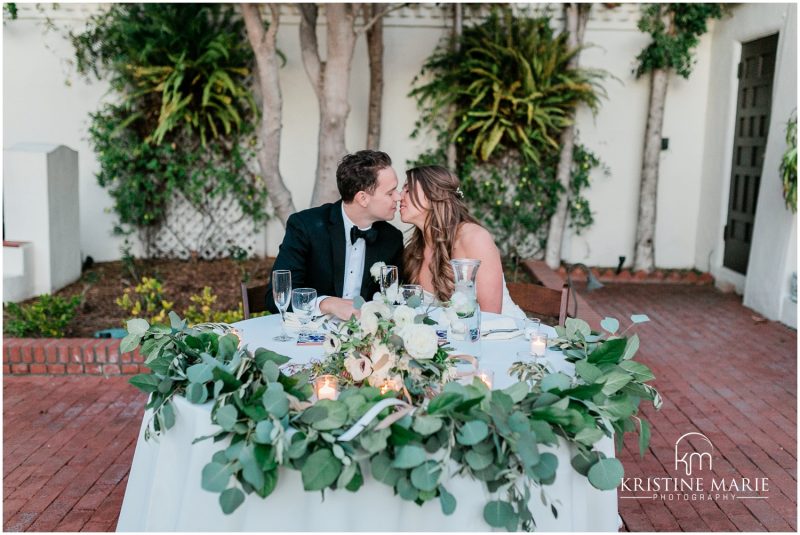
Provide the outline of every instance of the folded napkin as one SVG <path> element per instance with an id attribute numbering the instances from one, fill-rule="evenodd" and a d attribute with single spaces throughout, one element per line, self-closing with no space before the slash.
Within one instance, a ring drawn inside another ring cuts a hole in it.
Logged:
<path id="1" fill-rule="evenodd" d="M 520 335 L 521 333 L 514 319 L 507 317 L 502 317 L 494 319 L 481 321 L 481 337 L 487 340 L 499 340 L 510 339 Z M 495 332 L 499 330 L 504 332 Z"/>
<path id="2" fill-rule="evenodd" d="M 285 312 L 285 328 L 290 329 L 299 330 L 301 327 L 301 323 L 298 317 L 295 313 L 291 312 Z M 327 316 L 320 316 L 322 317 L 317 317 L 314 321 L 310 321 L 306 324 L 306 328 L 310 330 L 316 330 L 320 328 L 323 324 Z"/>

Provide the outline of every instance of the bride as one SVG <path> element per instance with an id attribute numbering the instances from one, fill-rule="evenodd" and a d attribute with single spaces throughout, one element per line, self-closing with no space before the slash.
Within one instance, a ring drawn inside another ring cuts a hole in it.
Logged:
<path id="1" fill-rule="evenodd" d="M 407 180 L 403 189 L 400 210 L 401 221 L 416 226 L 404 252 L 405 279 L 413 283 L 420 284 L 427 293 L 442 301 L 449 300 L 454 290 L 454 274 L 449 261 L 454 258 L 473 258 L 481 261 L 476 280 L 478 302 L 482 311 L 498 313 L 523 319 L 526 315 L 511 299 L 505 283 L 500 256 L 491 234 L 470 215 L 462 199 L 458 177 L 442 166 L 423 166 L 406 171 Z"/>

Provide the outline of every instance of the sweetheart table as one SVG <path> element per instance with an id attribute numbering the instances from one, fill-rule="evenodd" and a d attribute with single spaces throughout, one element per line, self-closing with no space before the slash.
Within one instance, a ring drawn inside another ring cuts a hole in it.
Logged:
<path id="1" fill-rule="evenodd" d="M 213 454 L 224 446 L 208 439 L 192 445 L 194 438 L 212 434 L 220 429 L 209 420 L 212 402 L 195 406 L 177 396 L 174 402 L 176 425 L 156 439 L 144 440 L 144 428 L 151 415 L 149 410 L 144 416 L 116 531 L 415 531 L 490 531 L 482 516 L 484 505 L 493 498 L 481 483 L 467 477 L 455 476 L 445 485 L 458 501 L 456 511 L 450 516 L 443 515 L 438 499 L 420 506 L 395 496 L 391 487 L 371 479 L 365 472 L 364 485 L 355 493 L 344 490 L 317 492 L 304 492 L 299 471 L 281 468 L 277 488 L 264 500 L 255 494 L 247 495 L 244 503 L 229 516 L 220 510 L 218 495 L 201 488 L 201 471 Z M 557 447 L 539 447 L 555 454 L 559 461 L 554 484 L 544 486 L 545 506 L 538 487 L 533 489 L 530 506 L 539 531 L 618 531 L 617 491 L 600 491 L 590 485 L 587 478 L 574 471 L 569 462 L 576 450 L 561 438 Z M 482 340 L 478 342 L 450 342 L 456 353 L 468 353 L 478 357 L 481 369 L 494 371 L 494 389 L 502 389 L 514 383 L 507 370 L 518 357 L 517 352 L 527 350 L 527 342 L 519 336 L 505 340 Z M 295 342 L 276 342 L 271 339 L 280 331 L 279 315 L 251 319 L 234 324 L 243 342 L 251 348 L 264 347 L 291 357 L 293 365 L 322 357 L 321 346 L 297 346 Z M 553 370 L 574 375 L 574 368 L 557 352 L 548 351 L 545 358 Z M 605 438 L 596 446 L 609 457 L 614 457 L 613 440 Z M 496 320 L 499 316 L 483 313 L 484 321 Z M 551 502 L 558 511 L 556 518 L 550 510 Z"/>

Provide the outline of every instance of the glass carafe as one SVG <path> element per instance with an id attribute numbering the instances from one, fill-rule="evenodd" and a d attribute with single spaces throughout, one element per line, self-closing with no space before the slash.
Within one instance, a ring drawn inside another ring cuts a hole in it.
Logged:
<path id="1" fill-rule="evenodd" d="M 451 336 L 456 340 L 464 340 L 474 342 L 480 340 L 480 310 L 477 300 L 476 277 L 481 261 L 476 259 L 454 259 L 450 261 L 453 270 L 455 287 L 450 302 Z"/>

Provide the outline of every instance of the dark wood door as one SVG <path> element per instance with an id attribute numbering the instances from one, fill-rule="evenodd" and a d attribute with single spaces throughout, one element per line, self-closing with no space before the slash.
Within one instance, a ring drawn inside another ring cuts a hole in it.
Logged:
<path id="1" fill-rule="evenodd" d="M 727 223 L 724 234 L 725 244 L 723 266 L 746 275 L 752 237 L 753 227 L 769 126 L 772 89 L 778 34 L 742 44 L 742 61 L 738 69 L 739 83 Z"/>

